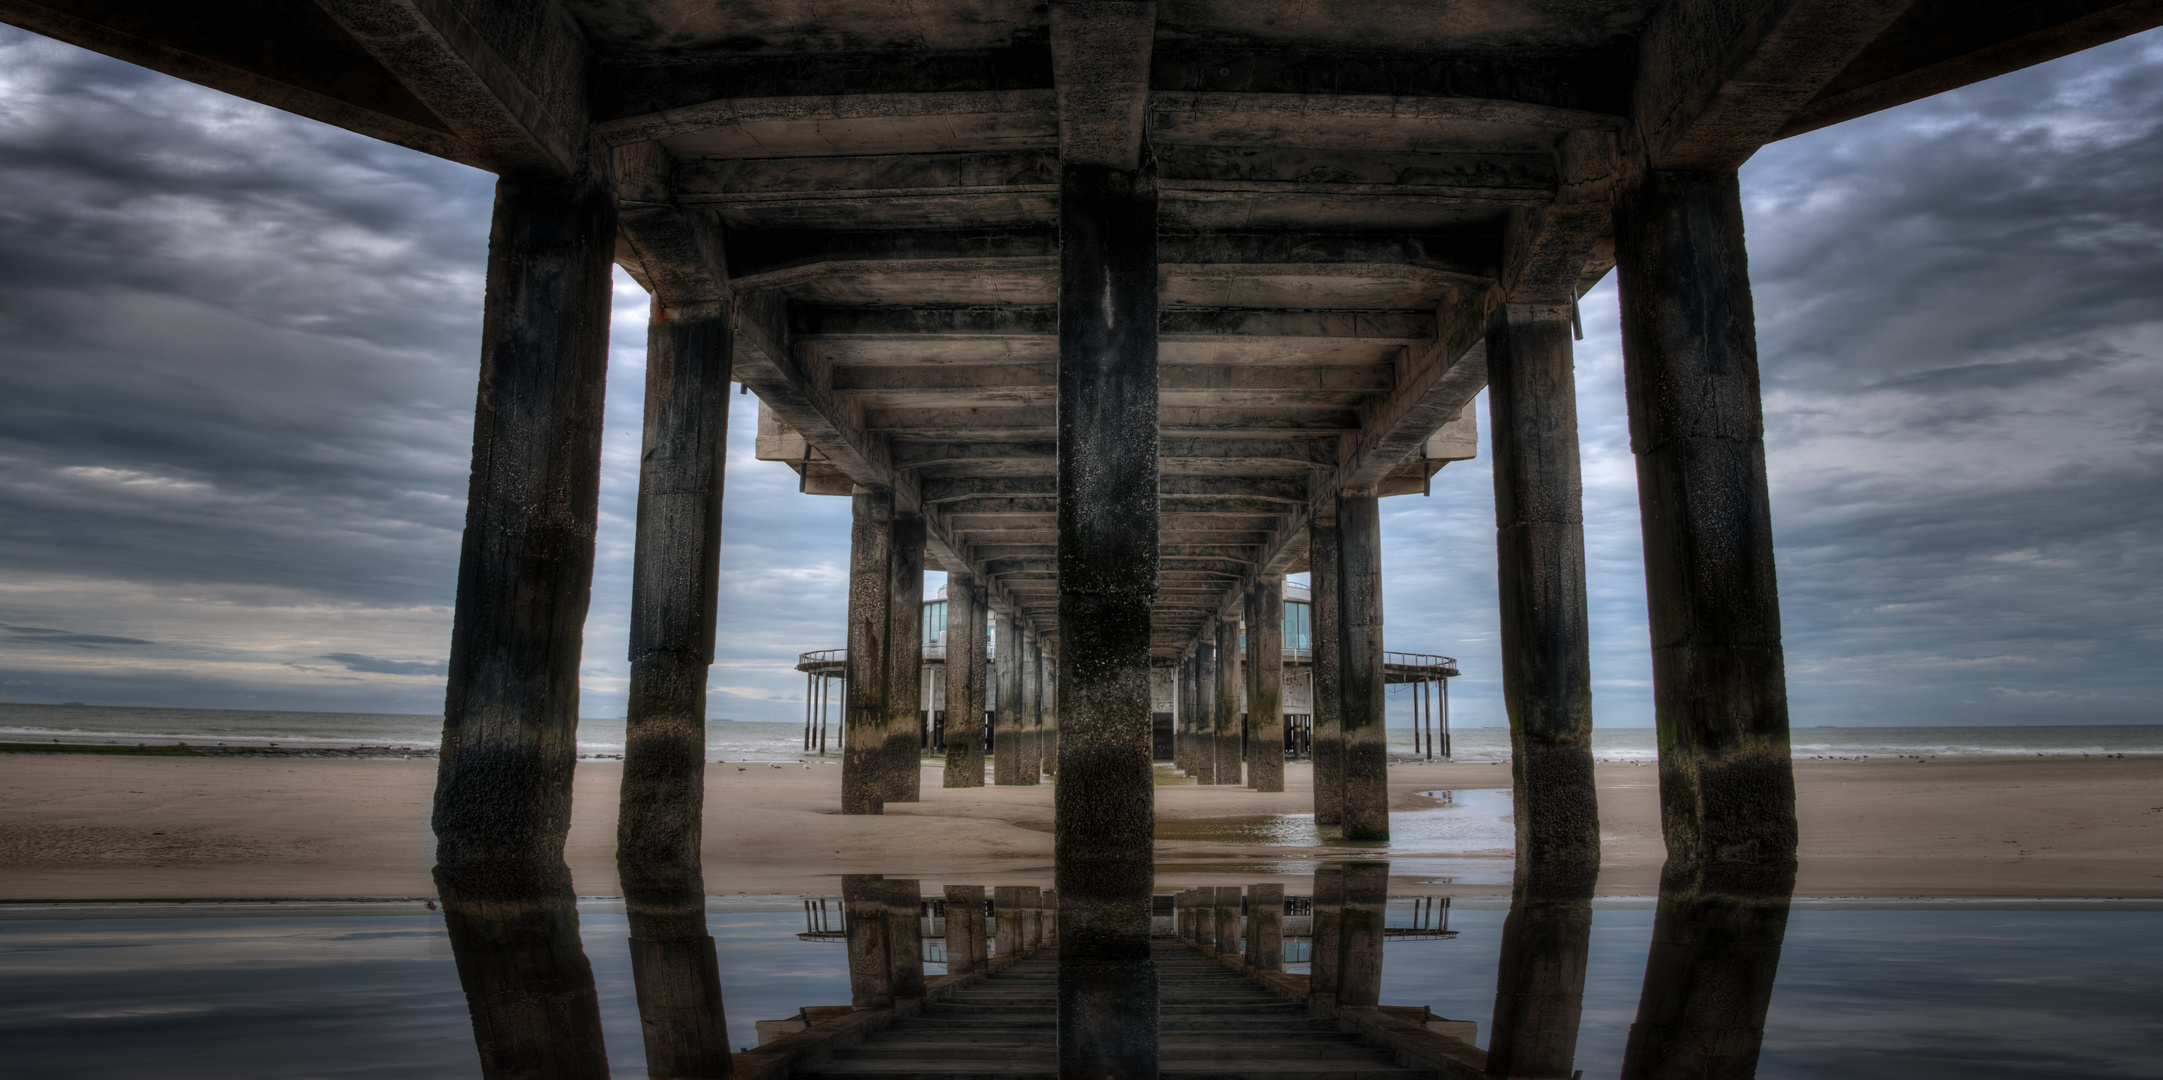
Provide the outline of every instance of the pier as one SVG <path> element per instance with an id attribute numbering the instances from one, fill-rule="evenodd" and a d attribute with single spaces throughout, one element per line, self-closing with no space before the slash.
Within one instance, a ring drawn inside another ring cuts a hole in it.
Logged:
<path id="1" fill-rule="evenodd" d="M 497 175 L 477 376 L 476 421 L 434 818 L 436 873 L 489 1076 L 605 1076 L 593 979 L 577 949 L 566 867 L 582 637 L 593 575 L 612 272 L 619 266 L 652 295 L 630 636 L 631 687 L 618 846 L 654 1076 L 768 1075 L 755 1053 L 729 1054 L 711 941 L 700 920 L 705 676 L 713 658 L 731 383 L 759 397 L 761 454 L 796 471 L 803 493 L 851 500 L 850 567 L 838 713 L 842 813 L 869 816 L 920 799 L 924 571 L 945 570 L 967 637 L 945 709 L 991 717 L 994 783 L 1055 781 L 1056 899 L 1010 929 L 1036 966 L 997 973 L 1044 1040 L 1030 1068 L 1072 1080 L 1142 1080 L 1188 1068 L 1229 1016 L 1208 1000 L 1240 926 L 1222 889 L 1192 904 L 1194 947 L 1153 941 L 1153 782 L 1159 673 L 1176 698 L 1178 766 L 1204 782 L 1281 791 L 1283 756 L 1263 729 L 1284 703 L 1276 611 L 1290 573 L 1312 582 L 1311 725 L 1316 817 L 1351 841 L 1389 841 L 1385 704 L 1392 681 L 1441 684 L 1445 665 L 1386 653 L 1381 498 L 1470 497 L 1441 470 L 1473 453 L 1473 399 L 1488 390 L 1504 692 L 1512 735 L 1520 939 L 1507 948 L 1488 1076 L 1563 1076 L 1599 851 L 1573 350 L 1585 291 L 1615 273 L 1640 505 L 1667 870 L 1655 954 L 1625 1076 L 1701 1075 L 1756 1052 L 1798 843 L 1753 304 L 1737 171 L 1761 146 L 2134 33 L 2163 21 L 2152 1 L 1677 0 L 1462 5 L 1114 0 L 708 5 L 629 0 L 0 1 L 0 18 L 54 38 Z M 1403 1023 L 1376 1000 L 1386 871 L 1355 863 L 1320 875 L 1310 1007 L 1382 1043 Z M 927 1017 L 912 885 L 850 879 L 850 964 L 863 1014 Z M 948 739 L 950 784 L 983 774 L 974 739 Z M 1338 1075 L 1321 1055 L 1271 1075 Z M 979 673 L 977 635 L 993 624 L 1000 649 Z M 850 1075 L 919 1075 L 896 1057 Z M 1374 1062 L 1376 1076 L 1457 1069 Z"/>

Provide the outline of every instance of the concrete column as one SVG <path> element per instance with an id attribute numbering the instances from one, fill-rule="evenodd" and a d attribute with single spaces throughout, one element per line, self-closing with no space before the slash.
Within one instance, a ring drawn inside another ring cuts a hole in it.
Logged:
<path id="1" fill-rule="evenodd" d="M 631 685 L 619 813 L 618 867 L 631 935 L 630 952 L 650 1076 L 716 1079 L 730 1074 L 730 1059 L 715 947 L 706 927 L 700 846 L 705 740 L 705 685 L 713 648 L 730 364 L 728 323 L 719 312 L 673 311 L 656 305 L 649 321 L 646 397 L 630 628 Z"/>
<path id="2" fill-rule="evenodd" d="M 886 488 L 859 487 L 854 491 L 850 579 L 843 741 L 842 806 L 843 814 L 880 814 L 892 788 L 888 779 L 888 673 L 894 520 L 892 492 Z"/>
<path id="3" fill-rule="evenodd" d="M 1150 624 L 1158 567 L 1157 197 L 1153 175 L 1069 162 L 1061 167 L 1058 395 L 1059 671 L 1062 739 L 1056 791 L 1056 888 L 1063 906 L 1059 953 L 1059 1060 L 1062 1076 L 1151 1077 L 1156 1076 L 1158 985 L 1149 942 L 1154 792 L 1151 761 Z"/>
<path id="4" fill-rule="evenodd" d="M 942 786 L 949 788 L 980 787 L 984 786 L 984 759 L 982 733 L 985 696 L 984 587 L 968 574 L 949 570 L 947 594 L 947 643 L 945 654 L 946 761 Z"/>
<path id="5" fill-rule="evenodd" d="M 926 523 L 918 513 L 895 513 L 890 572 L 888 623 L 888 680 L 884 762 L 886 802 L 918 802 L 920 797 L 922 758 L 922 613 Z"/>
<path id="6" fill-rule="evenodd" d="M 1019 784 L 1021 767 L 1021 739 L 1018 729 L 1022 706 L 1021 631 L 1013 613 L 999 613 L 995 639 L 997 689 L 993 736 L 994 784 L 1004 786 Z"/>
<path id="7" fill-rule="evenodd" d="M 1344 760 L 1342 705 L 1341 533 L 1333 504 L 1317 514 L 1311 523 L 1309 540 L 1312 652 L 1312 761 L 1315 815 L 1318 826 L 1343 824 Z"/>
<path id="8" fill-rule="evenodd" d="M 1215 754 L 1214 779 L 1217 784 L 1238 785 L 1243 781 L 1241 744 L 1242 670 L 1239 626 L 1236 619 L 1223 619 L 1218 623 L 1215 653 L 1217 658 L 1213 745 Z"/>
<path id="9" fill-rule="evenodd" d="M 1022 772 L 1025 784 L 1038 784 L 1042 777 L 1045 736 L 1044 700 L 1045 694 L 1044 658 L 1040 640 L 1033 631 L 1028 634 L 1028 646 L 1025 656 L 1025 699 L 1027 704 L 1023 722 L 1025 732 L 1022 745 L 1024 758 Z"/>
<path id="10" fill-rule="evenodd" d="M 1591 743 L 1592 722 L 1586 581 L 1572 350 L 1571 308 L 1566 305 L 1506 305 L 1495 312 L 1487 331 L 1497 527 L 1503 690 L 1511 728 L 1517 851 L 1520 864 L 1564 862 L 1598 868 L 1599 828 Z"/>
<path id="11" fill-rule="evenodd" d="M 1582 872 L 1581 861 L 1573 858 L 1554 865 L 1520 862 L 1513 887 L 1512 904 L 1503 928 L 1496 997 L 1489 1042 L 1488 1075 L 1496 1080 L 1569 1077 L 1574 1069 L 1574 1050 L 1580 1023 L 1592 917 L 1593 878 Z"/>
<path id="12" fill-rule="evenodd" d="M 842 882 L 853 1004 L 859 1007 L 891 1008 L 899 999 L 921 999 L 926 992 L 921 960 L 920 883 L 913 879 L 885 879 L 877 875 L 843 875 Z"/>
<path id="13" fill-rule="evenodd" d="M 1624 1080 L 1650 1080 L 1667 1077 L 1754 1077 L 1785 930 L 1793 886 L 1793 866 L 1704 871 L 1678 866 L 1671 858 L 1664 872 L 1637 1020 L 1630 1029 L 1622 1070 Z"/>
<path id="14" fill-rule="evenodd" d="M 1197 646 L 1197 686 L 1199 695 L 1194 752 L 1197 784 L 1217 784 L 1216 727 L 1220 697 L 1219 657 L 1216 643 L 1219 633 L 1213 622 L 1204 632 L 1204 641 Z"/>
<path id="15" fill-rule="evenodd" d="M 1284 791 L 1284 726 L 1282 701 L 1284 584 L 1282 576 L 1272 576 L 1259 583 L 1253 591 L 1252 613 L 1246 622 L 1249 645 L 1248 682 L 1248 773 L 1251 787 L 1260 792 L 1275 793 Z"/>
<path id="16" fill-rule="evenodd" d="M 490 240 L 474 447 L 452 632 L 444 732 L 434 804 L 438 888 L 443 898 L 546 894 L 562 876 L 562 852 L 569 825 L 581 640 L 591 585 L 616 210 L 611 192 L 588 183 L 506 179 L 499 181 Z"/>
<path id="17" fill-rule="evenodd" d="M 1057 656 L 1055 651 L 1048 651 L 1044 667 L 1043 702 L 1044 727 L 1042 744 L 1043 766 L 1046 773 L 1056 778 L 1060 730 L 1057 720 L 1058 715 L 1057 708 L 1059 689 L 1057 674 Z"/>
<path id="18" fill-rule="evenodd" d="M 595 983 L 582 946 L 569 872 L 559 870 L 555 882 L 542 881 L 540 890 L 515 896 L 499 894 L 478 902 L 444 894 L 443 914 L 462 988 L 467 1000 L 484 1078 L 608 1078 L 609 1074 Z"/>
<path id="19" fill-rule="evenodd" d="M 1344 865 L 1344 904 L 1340 918 L 1341 949 L 1336 1004 L 1352 1006 L 1379 1005 L 1389 866 L 1388 862 L 1352 862 Z"/>
<path id="20" fill-rule="evenodd" d="M 1182 773 L 1193 774 L 1194 721 L 1198 708 L 1198 696 L 1196 690 L 1196 657 L 1190 654 L 1181 660 L 1179 668 L 1177 708 L 1174 729 L 1174 766 Z"/>
<path id="21" fill-rule="evenodd" d="M 1023 915 L 1023 889 L 1017 886 L 995 886 L 994 891 L 995 930 L 998 956 L 1015 957 L 1023 950 L 1025 941 Z"/>
<path id="22" fill-rule="evenodd" d="M 944 887 L 947 964 L 949 974 L 960 975 L 988 970 L 987 920 L 985 914 L 985 890 L 983 886 L 966 886 L 950 885 Z M 954 595 L 950 585 L 949 596 Z"/>
<path id="23" fill-rule="evenodd" d="M 1334 1003 L 1339 990 L 1343 951 L 1343 913 L 1345 897 L 1344 866 L 1340 863 L 1327 863 L 1317 867 L 1313 886 L 1310 977 L 1310 993 L 1325 1003 Z"/>
<path id="24" fill-rule="evenodd" d="M 1215 895 L 1213 886 L 1204 886 L 1194 890 L 1193 903 L 1194 943 L 1206 953 L 1215 953 L 1218 936 L 1218 926 L 1215 911 Z"/>
<path id="25" fill-rule="evenodd" d="M 1344 768 L 1343 839 L 1375 841 L 1389 839 L 1386 719 L 1378 499 L 1371 495 L 1347 496 L 1339 498 L 1340 562 L 1341 689 Z"/>
<path id="26" fill-rule="evenodd" d="M 1281 971 L 1283 966 L 1282 921 L 1284 901 L 1284 886 L 1280 883 L 1247 887 L 1246 960 L 1248 968 L 1259 971 Z"/>
<path id="27" fill-rule="evenodd" d="M 1047 914 L 1043 890 L 1039 887 L 1024 887 L 1024 901 L 1027 905 L 1026 942 L 1025 947 L 1032 950 L 1040 946 L 1045 941 L 1047 926 Z"/>
<path id="28" fill-rule="evenodd" d="M 1616 232 L 1631 440 L 1637 463 L 1648 587 L 1663 824 L 1669 859 L 1698 862 L 1792 862 L 1797 842 L 1787 703 L 1763 442 L 1753 311 L 1736 174 L 1653 171 L 1618 202 Z"/>
<path id="29" fill-rule="evenodd" d="M 1242 924 L 1243 890 L 1236 886 L 1214 886 L 1214 915 L 1216 952 L 1220 955 L 1236 957 L 1240 955 L 1243 932 Z"/>

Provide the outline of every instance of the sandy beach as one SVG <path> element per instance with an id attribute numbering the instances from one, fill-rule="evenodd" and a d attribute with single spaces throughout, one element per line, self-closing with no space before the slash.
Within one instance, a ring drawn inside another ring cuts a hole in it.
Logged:
<path id="1" fill-rule="evenodd" d="M 0 754 L 0 900 L 422 897 L 432 895 L 429 807 L 434 761 L 97 757 L 62 754 Z M 2163 898 L 2163 757 L 1797 761 L 1803 840 L 1798 895 L 1816 897 Z M 868 819 L 837 814 L 839 765 L 710 764 L 705 844 L 709 893 L 755 895 L 832 893 L 839 873 L 882 873 L 959 881 L 1049 881 L 1053 787 L 944 790 L 937 767 L 925 768 L 923 800 Z M 1605 842 L 1602 895 L 1651 896 L 1661 858 L 1654 769 L 1608 762 L 1598 772 Z M 613 895 L 616 762 L 580 763 L 567 857 L 582 895 Z M 1205 838 L 1158 841 L 1165 884 L 1254 874 L 1264 861 L 1296 877 L 1316 859 L 1354 851 Z M 1183 821 L 1182 834 L 1211 833 L 1213 821 L 1310 810 L 1310 768 L 1293 765 L 1281 796 L 1194 785 L 1158 787 L 1158 817 Z M 1509 851 L 1449 841 L 1423 829 L 1421 838 L 1357 856 L 1443 860 L 1476 870 L 1443 890 L 1458 895 L 1507 895 Z M 1508 788 L 1505 765 L 1402 764 L 1392 769 L 1393 812 L 1414 813 L 1442 806 L 1421 792 Z"/>

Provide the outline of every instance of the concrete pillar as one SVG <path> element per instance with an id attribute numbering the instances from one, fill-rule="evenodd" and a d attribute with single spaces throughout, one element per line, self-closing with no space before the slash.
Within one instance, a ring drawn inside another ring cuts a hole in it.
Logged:
<path id="1" fill-rule="evenodd" d="M 1040 640 L 1033 630 L 1026 634 L 1027 648 L 1024 654 L 1025 708 L 1023 719 L 1024 734 L 1022 743 L 1023 763 L 1021 772 L 1024 784 L 1038 784 L 1043 773 L 1044 733 L 1044 658 Z"/>
<path id="2" fill-rule="evenodd" d="M 997 682 L 996 708 L 993 727 L 994 784 L 1004 786 L 1020 784 L 1022 746 L 1018 728 L 1022 707 L 1022 639 L 1018 621 L 1012 613 L 999 613 L 998 618 L 994 660 Z"/>
<path id="3" fill-rule="evenodd" d="M 1025 943 L 1024 923 L 1022 913 L 1024 900 L 1022 886 L 995 886 L 994 891 L 994 925 L 998 956 L 1014 957 L 1023 950 Z"/>
<path id="4" fill-rule="evenodd" d="M 1284 902 L 1284 886 L 1280 883 L 1248 886 L 1247 892 L 1246 945 L 1246 963 L 1248 968 L 1258 971 L 1283 971 L 1282 921 Z"/>
<path id="5" fill-rule="evenodd" d="M 942 786 L 949 788 L 983 787 L 984 781 L 983 725 L 986 669 L 984 641 L 985 589 L 972 575 L 949 570 L 947 594 L 947 639 L 945 662 L 946 759 Z"/>
<path id="6" fill-rule="evenodd" d="M 1793 865 L 1704 870 L 1678 866 L 1671 858 L 1664 871 L 1638 1015 L 1630 1030 L 1622 1068 L 1624 1080 L 1650 1080 L 1667 1077 L 1754 1077 L 1793 889 Z"/>
<path id="7" fill-rule="evenodd" d="M 888 611 L 888 678 L 884 772 L 886 802 L 918 802 L 920 796 L 922 760 L 922 614 L 924 563 L 927 531 L 925 520 L 918 514 L 897 512 L 894 516 Z"/>
<path id="8" fill-rule="evenodd" d="M 1024 887 L 1023 898 L 1027 906 L 1026 940 L 1025 948 L 1032 950 L 1040 946 L 1046 938 L 1048 917 L 1043 890 L 1039 887 Z"/>
<path id="9" fill-rule="evenodd" d="M 569 825 L 581 641 L 591 586 L 616 212 L 611 192 L 584 183 L 504 179 L 498 183 L 490 241 L 473 457 L 452 632 L 444 732 L 432 818 L 437 841 L 436 883 L 443 898 L 546 894 L 563 876 L 562 852 Z"/>
<path id="10" fill-rule="evenodd" d="M 1215 655 L 1217 659 L 1214 722 L 1214 783 L 1238 786 L 1243 782 L 1241 737 L 1242 729 L 1242 671 L 1239 624 L 1236 619 L 1227 618 L 1218 622 Z"/>
<path id="11" fill-rule="evenodd" d="M 1057 705 L 1059 693 L 1056 651 L 1048 651 L 1044 665 L 1043 706 L 1044 725 L 1042 742 L 1043 766 L 1045 772 L 1056 779 L 1060 729 L 1058 723 Z"/>
<path id="12" fill-rule="evenodd" d="M 922 998 L 926 992 L 921 959 L 920 884 L 915 879 L 886 879 L 877 875 L 843 875 L 842 884 L 853 1004 L 859 1007 L 891 1008 L 898 1000 Z"/>
<path id="13" fill-rule="evenodd" d="M 1339 990 L 1342 961 L 1343 929 L 1343 912 L 1345 896 L 1344 866 L 1340 863 L 1325 863 L 1317 867 L 1313 887 L 1310 968 L 1310 993 L 1325 1003 L 1334 1003 Z"/>
<path id="14" fill-rule="evenodd" d="M 674 311 L 656 306 L 649 321 L 646 396 L 630 628 L 631 683 L 619 811 L 618 867 L 630 930 L 630 953 L 649 1071 L 655 1077 L 718 1078 L 730 1075 L 730 1057 L 714 940 L 707 934 L 700 849 L 705 739 L 705 685 L 713 649 L 730 366 L 728 323 L 719 312 Z"/>
<path id="15" fill-rule="evenodd" d="M 1340 917 L 1341 947 L 1336 1004 L 1352 1006 L 1379 1005 L 1389 866 L 1388 862 L 1350 862 L 1344 868 L 1344 903 Z"/>
<path id="16" fill-rule="evenodd" d="M 1215 947 L 1218 955 L 1236 957 L 1240 955 L 1243 936 L 1242 920 L 1243 898 L 1242 888 L 1235 886 L 1218 886 L 1213 888 L 1214 896 Z"/>
<path id="17" fill-rule="evenodd" d="M 1339 499 L 1340 565 L 1341 693 L 1344 764 L 1342 836 L 1347 840 L 1378 841 L 1389 839 L 1385 683 L 1378 499 L 1371 495 L 1348 495 Z"/>
<path id="18" fill-rule="evenodd" d="M 1496 506 L 1503 690 L 1511 728 L 1517 851 L 1520 864 L 1560 862 L 1598 867 L 1599 829 L 1591 744 L 1592 719 L 1586 581 L 1572 350 L 1571 308 L 1567 305 L 1507 305 L 1496 310 L 1487 331 Z"/>
<path id="19" fill-rule="evenodd" d="M 1654 171 L 1618 202 L 1616 232 L 1631 439 L 1637 463 L 1648 589 L 1663 825 L 1669 858 L 1687 863 L 1793 861 L 1798 840 L 1754 329 L 1736 174 Z"/>
<path id="20" fill-rule="evenodd" d="M 1216 712 L 1218 706 L 1218 658 L 1216 654 L 1216 623 L 1212 623 L 1203 633 L 1203 640 L 1194 649 L 1194 754 L 1194 783 L 1216 783 Z"/>
<path id="21" fill-rule="evenodd" d="M 891 786 L 888 777 L 888 673 L 894 518 L 892 493 L 889 489 L 858 486 L 854 492 L 849 595 L 843 744 L 842 807 L 843 814 L 881 814 Z"/>
<path id="22" fill-rule="evenodd" d="M 1154 789 L 1151 760 L 1150 624 L 1158 567 L 1157 195 L 1152 174 L 1070 162 L 1061 166 L 1058 394 L 1059 648 L 1062 740 L 1055 799 L 1056 887 L 1063 908 L 1059 952 L 1059 1063 L 1063 1076 L 1148 1077 L 1156 1076 L 1158 979 L 1149 951 Z"/>
<path id="23" fill-rule="evenodd" d="M 1247 760 L 1249 785 L 1259 792 L 1275 793 L 1284 791 L 1284 727 L 1282 701 L 1283 651 L 1283 577 L 1271 575 L 1253 589 L 1247 626 L 1248 647 Z"/>
<path id="24" fill-rule="evenodd" d="M 567 871 L 559 871 L 558 879 L 533 892 L 469 900 L 446 893 L 442 898 L 445 924 L 472 1021 L 484 1078 L 605 1078 L 609 1075 L 595 983 L 582 947 L 574 896 Z"/>
<path id="25" fill-rule="evenodd" d="M 1179 669 L 1179 692 L 1175 727 L 1174 764 L 1180 772 L 1191 775 L 1195 772 L 1194 747 L 1196 739 L 1195 723 L 1199 708 L 1199 696 L 1197 688 L 1198 657 L 1191 653 L 1182 659 Z"/>
<path id="26" fill-rule="evenodd" d="M 1213 886 L 1204 886 L 1194 890 L 1192 902 L 1193 908 L 1193 942 L 1206 953 L 1215 953 L 1218 936 L 1218 928 L 1215 910 L 1215 895 Z"/>
<path id="27" fill-rule="evenodd" d="M 1512 904 L 1503 928 L 1496 997 L 1489 1041 L 1488 1075 L 1496 1080 L 1569 1077 L 1574 1069 L 1574 1051 L 1580 1022 L 1592 919 L 1593 878 L 1582 872 L 1581 861 L 1573 858 L 1554 865 L 1520 862 L 1513 886 Z"/>
<path id="28" fill-rule="evenodd" d="M 948 974 L 961 975 L 988 970 L 988 944 L 984 886 L 944 886 L 946 943 Z"/>
<path id="29" fill-rule="evenodd" d="M 1312 652 L 1312 761 L 1315 815 L 1318 827 L 1343 824 L 1344 756 L 1342 713 L 1342 610 L 1340 557 L 1341 535 L 1334 504 L 1317 513 L 1311 523 L 1309 540 Z"/>

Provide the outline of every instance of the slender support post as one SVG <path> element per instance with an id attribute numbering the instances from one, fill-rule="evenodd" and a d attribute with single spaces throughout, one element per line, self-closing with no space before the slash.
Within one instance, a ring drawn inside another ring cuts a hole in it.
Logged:
<path id="1" fill-rule="evenodd" d="M 1282 640 L 1283 604 L 1283 577 L 1275 576 L 1262 580 L 1253 591 L 1252 612 L 1247 621 L 1248 649 L 1248 774 L 1251 787 L 1260 792 L 1273 793 L 1284 791 L 1284 727 L 1282 701 L 1283 651 Z"/>
<path id="2" fill-rule="evenodd" d="M 984 645 L 985 587 L 970 574 L 949 570 L 945 664 L 945 708 L 947 717 L 946 758 L 943 786 L 949 788 L 984 787 L 984 752 L 980 730 L 984 707 L 985 650 Z"/>
<path id="3" fill-rule="evenodd" d="M 444 730 L 432 820 L 437 842 L 436 884 L 446 899 L 547 895 L 561 878 L 575 755 L 580 649 L 592 578 L 615 218 L 614 197 L 598 184 L 505 179 L 498 184 L 491 234 L 472 468 L 456 598 Z"/>
<path id="4" fill-rule="evenodd" d="M 1150 668 L 1151 610 L 1157 592 L 1158 536 L 1157 194 L 1152 174 L 1068 162 L 1062 167 L 1058 396 L 1058 586 L 1062 741 L 1055 801 L 1056 884 L 1064 922 L 1059 948 L 1059 1059 L 1062 1078 L 1152 1078 L 1156 1076 L 1158 978 L 1150 955 L 1153 813 Z"/>
<path id="5" fill-rule="evenodd" d="M 962 975 L 987 970 L 988 956 L 987 927 L 985 913 L 985 890 L 983 886 L 944 886 L 947 965 L 949 974 Z M 955 594 L 950 585 L 949 598 Z"/>
<path id="6" fill-rule="evenodd" d="M 927 528 L 922 516 L 912 513 L 895 513 L 889 567 L 888 599 L 886 722 L 884 736 L 882 798 L 884 802 L 916 803 L 920 797 L 922 745 L 922 599 Z"/>
<path id="7" fill-rule="evenodd" d="M 887 705 L 893 535 L 894 518 L 892 493 L 889 489 L 857 487 L 852 500 L 853 517 L 843 740 L 842 806 L 843 814 L 881 814 L 889 788 L 886 777 L 888 716 Z"/>
<path id="8" fill-rule="evenodd" d="M 1591 746 L 1592 708 L 1586 580 L 1572 352 L 1571 308 L 1566 305 L 1510 305 L 1497 309 L 1487 328 L 1500 601 L 1503 690 L 1511 728 L 1517 851 L 1521 865 L 1565 861 L 1573 865 L 1598 865 L 1599 827 Z"/>
<path id="9" fill-rule="evenodd" d="M 803 752 L 807 753 L 811 751 L 813 743 L 813 726 L 814 676 L 807 672 L 806 679 L 805 720 L 803 743 Z"/>
<path id="10" fill-rule="evenodd" d="M 997 686 L 993 732 L 994 784 L 1006 787 L 1020 783 L 1021 747 L 1018 727 L 1022 701 L 1021 678 L 1022 639 L 1018 621 L 1012 613 L 1001 612 L 998 616 L 994 663 Z"/>
<path id="11" fill-rule="evenodd" d="M 1791 863 L 1797 843 L 1789 730 L 1752 305 L 1736 174 L 1653 171 L 1618 201 L 1616 230 L 1631 440 L 1637 463 L 1647 576 L 1663 824 L 1669 859 L 1692 865 L 1725 862 Z"/>
<path id="12" fill-rule="evenodd" d="M 1336 1004 L 1350 1006 L 1369 1006 L 1379 1004 L 1381 981 L 1389 864 L 1385 862 L 1354 862 L 1344 865 L 1344 904 L 1341 917 L 1341 958 Z"/>
<path id="13" fill-rule="evenodd" d="M 1371 495 L 1348 495 L 1339 499 L 1340 558 L 1341 690 L 1344 757 L 1343 836 L 1346 840 L 1376 841 L 1389 839 L 1386 709 L 1378 499 Z"/>
<path id="14" fill-rule="evenodd" d="M 1315 813 L 1318 827 L 1343 824 L 1344 760 L 1342 684 L 1343 647 L 1340 552 L 1341 532 L 1333 504 L 1312 518 L 1309 539 L 1312 651 L 1312 763 Z"/>
<path id="15" fill-rule="evenodd" d="M 655 306 L 649 323 L 646 402 L 629 637 L 631 676 L 618 829 L 618 867 L 630 929 L 633 972 L 651 1076 L 676 1078 L 720 1078 L 731 1072 L 715 945 L 706 929 L 700 844 L 704 786 L 705 688 L 715 631 L 730 362 L 728 324 L 720 312 L 681 312 Z"/>
<path id="16" fill-rule="evenodd" d="M 1258 971 L 1282 971 L 1283 965 L 1282 922 L 1285 887 L 1281 884 L 1251 885 L 1247 889 L 1246 963 L 1248 968 Z"/>
<path id="17" fill-rule="evenodd" d="M 1239 622 L 1228 618 L 1218 622 L 1215 654 L 1217 658 L 1216 707 L 1214 718 L 1214 779 L 1217 784 L 1238 785 L 1243 782 L 1241 737 L 1242 727 L 1242 671 Z"/>

